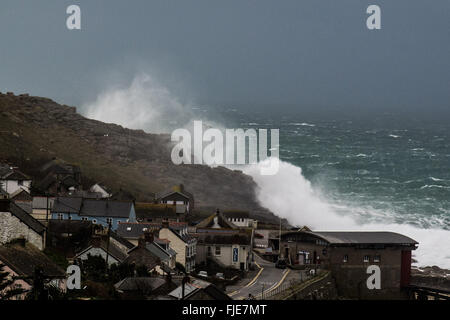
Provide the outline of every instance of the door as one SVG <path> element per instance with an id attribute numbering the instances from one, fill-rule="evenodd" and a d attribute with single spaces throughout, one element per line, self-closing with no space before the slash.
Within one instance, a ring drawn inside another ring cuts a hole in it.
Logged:
<path id="1" fill-rule="evenodd" d="M 411 270 L 411 250 L 405 250 L 401 252 L 401 287 L 407 286 L 410 284 Z"/>

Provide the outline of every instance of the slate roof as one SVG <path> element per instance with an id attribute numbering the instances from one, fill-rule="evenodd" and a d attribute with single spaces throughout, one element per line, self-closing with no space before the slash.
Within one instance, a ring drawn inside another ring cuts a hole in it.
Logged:
<path id="1" fill-rule="evenodd" d="M 53 213 L 73 213 L 78 214 L 80 211 L 83 200 L 82 198 L 74 197 L 59 197 L 54 200 L 53 207 L 51 211 Z"/>
<path id="2" fill-rule="evenodd" d="M 41 267 L 45 276 L 52 278 L 65 278 L 66 276 L 65 271 L 63 270 L 40 251 L 32 245 L 28 243 L 24 246 L 18 243 L 17 243 L 0 246 L 0 260 L 20 276 L 27 277 L 32 277 L 36 267 Z"/>
<path id="3" fill-rule="evenodd" d="M 12 200 L 18 199 L 23 200 L 27 200 L 31 201 L 32 199 L 32 198 L 29 192 L 22 188 L 20 188 L 18 189 L 10 195 L 10 199 L 14 199 Z M 20 199 L 21 198 L 23 199 Z"/>
<path id="4" fill-rule="evenodd" d="M 135 247 L 135 245 L 129 241 L 124 238 L 120 236 L 116 232 L 112 231 L 110 233 L 111 238 L 112 238 L 117 241 L 123 245 L 128 249 L 131 249 Z"/>
<path id="5" fill-rule="evenodd" d="M 128 257 L 122 262 L 128 264 L 133 264 L 136 266 L 140 266 L 144 265 L 145 266 L 150 270 L 154 268 L 158 265 L 159 265 L 161 260 L 155 255 L 146 248 L 144 247 L 136 246 L 136 247 L 132 249 L 128 252 Z"/>
<path id="6" fill-rule="evenodd" d="M 83 216 L 100 217 L 123 218 L 128 218 L 132 207 L 132 202 L 119 201 L 115 201 L 104 199 L 89 199 L 66 197 L 59 197 L 55 199 L 53 207 L 51 211 L 53 213 L 74 213 Z"/>
<path id="7" fill-rule="evenodd" d="M 47 197 L 43 196 L 34 196 L 32 202 L 32 208 L 35 209 L 47 209 Z M 54 198 L 49 197 L 48 201 L 48 205 L 51 210 L 52 207 L 54 202 Z"/>
<path id="8" fill-rule="evenodd" d="M 404 235 L 392 232 L 384 232 L 386 231 L 379 232 L 375 231 L 355 232 L 330 232 L 314 231 L 316 232 L 309 232 L 322 238 L 326 241 L 331 244 L 412 244 L 419 244 L 416 241 Z"/>
<path id="9" fill-rule="evenodd" d="M 158 200 L 163 199 L 175 193 L 177 193 L 189 200 L 193 200 L 194 199 L 193 195 L 185 190 L 183 185 L 178 185 L 176 186 L 175 186 L 162 192 L 156 194 L 156 199 Z"/>
<path id="10" fill-rule="evenodd" d="M 161 224 L 157 223 L 119 223 L 116 231 L 119 236 L 124 238 L 127 239 L 138 239 L 143 235 L 145 231 L 144 230 L 146 227 L 147 231 L 159 230 L 161 228 Z"/>
<path id="11" fill-rule="evenodd" d="M 109 252 L 109 255 L 113 257 L 120 262 L 124 261 L 127 257 L 127 254 L 125 253 L 110 241 L 109 246 L 109 248 L 107 244 L 106 239 L 101 239 L 99 242 L 98 239 L 93 239 L 87 247 L 75 255 L 76 258 L 88 251 L 92 248 L 99 248 L 103 249 L 104 252 Z"/>
<path id="12" fill-rule="evenodd" d="M 214 300 L 233 300 L 229 296 L 219 289 L 214 285 L 206 281 L 201 280 L 197 279 L 191 279 L 191 281 L 185 284 L 184 299 L 188 299 L 193 296 L 197 293 L 202 290 L 210 296 Z M 182 287 L 181 285 L 167 295 L 182 300 Z"/>
<path id="13" fill-rule="evenodd" d="M 166 283 L 165 279 L 158 277 L 127 277 L 114 285 L 117 290 L 122 291 L 135 291 L 142 290 L 142 288 L 148 288 L 152 290 L 152 291 L 158 289 Z"/>
<path id="14" fill-rule="evenodd" d="M 32 203 L 30 202 L 23 202 L 17 201 L 13 203 L 17 204 L 16 205 L 26 212 L 31 215 L 32 213 Z"/>
<path id="15" fill-rule="evenodd" d="M 320 239 L 333 246 L 346 245 L 415 245 L 419 243 L 404 235 L 392 232 L 380 231 L 298 231 L 294 232 L 287 232 L 281 235 L 284 238 L 297 234 L 314 237 Z"/>
<path id="16" fill-rule="evenodd" d="M 0 164 L 0 179 L 9 180 L 31 180 L 31 178 L 18 170 L 19 169 L 13 168 L 7 164 L 2 163 L 4 164 Z"/>
<path id="17" fill-rule="evenodd" d="M 133 204 L 132 202 L 118 201 L 104 200 L 84 199 L 80 214 L 82 216 L 105 217 L 124 218 L 128 218 Z"/>
<path id="18" fill-rule="evenodd" d="M 46 230 L 45 226 L 35 219 L 28 213 L 20 207 L 14 203 L 9 201 L 10 200 L 3 200 L 2 203 L 2 207 L 0 211 L 10 212 L 12 215 L 16 217 L 22 222 L 37 233 L 41 234 Z"/>
<path id="19" fill-rule="evenodd" d="M 187 233 L 183 233 L 183 230 L 186 229 L 187 225 L 185 223 L 184 225 L 178 224 L 169 224 L 169 230 L 170 230 L 179 238 L 186 243 L 190 243 L 196 240 L 194 237 Z"/>
<path id="20" fill-rule="evenodd" d="M 170 258 L 171 256 L 175 256 L 177 254 L 176 253 L 173 249 L 169 247 L 167 250 L 163 248 L 156 243 L 154 243 L 158 240 L 155 240 L 155 242 L 146 244 L 146 247 L 149 251 L 162 260 L 166 260 Z"/>

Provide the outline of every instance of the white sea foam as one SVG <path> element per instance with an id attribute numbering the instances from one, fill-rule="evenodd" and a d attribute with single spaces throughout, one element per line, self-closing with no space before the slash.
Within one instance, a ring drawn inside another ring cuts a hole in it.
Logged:
<path id="1" fill-rule="evenodd" d="M 343 215 L 338 213 L 320 194 L 302 174 L 301 168 L 285 162 L 281 161 L 278 174 L 271 176 L 260 176 L 258 166 L 265 163 L 247 167 L 244 172 L 252 176 L 258 186 L 257 194 L 261 204 L 279 216 L 285 218 L 292 224 L 300 226 L 306 225 L 314 230 L 343 231 L 355 231 L 359 230 L 370 231 L 389 231 L 401 233 L 419 242 L 419 247 L 414 252 L 414 257 L 418 261 L 417 266 L 437 265 L 443 268 L 450 268 L 450 251 L 445 247 L 445 243 L 450 243 L 450 231 L 441 229 L 423 229 L 406 224 L 375 222 L 361 223 L 356 221 L 355 217 L 351 215 L 353 208 L 348 207 L 348 214 Z M 370 216 L 377 213 L 371 212 L 366 212 Z M 341 206 L 340 212 L 344 211 Z"/>
<path id="2" fill-rule="evenodd" d="M 423 186 L 419 189 L 435 188 L 450 189 L 450 186 L 434 185 L 425 185 Z"/>
<path id="3" fill-rule="evenodd" d="M 308 123 L 302 122 L 304 123 L 291 123 L 288 125 L 301 126 L 314 127 L 317 125 Z"/>

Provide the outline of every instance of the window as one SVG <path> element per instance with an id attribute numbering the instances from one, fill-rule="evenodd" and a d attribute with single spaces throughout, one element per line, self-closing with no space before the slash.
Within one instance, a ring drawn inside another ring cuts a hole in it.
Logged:
<path id="1" fill-rule="evenodd" d="M 82 217 L 81 220 L 84 221 L 88 221 L 88 218 L 86 217 Z"/>
<path id="2" fill-rule="evenodd" d="M 212 250 L 210 246 L 208 246 L 207 249 L 207 256 L 211 256 L 212 254 Z"/>
<path id="3" fill-rule="evenodd" d="M 59 213 L 58 215 L 58 219 L 61 220 L 63 220 L 63 214 Z"/>
<path id="4" fill-rule="evenodd" d="M 96 224 L 97 222 L 96 218 L 95 220 L 94 218 L 92 221 L 93 224 Z"/>
<path id="5" fill-rule="evenodd" d="M 221 254 L 221 247 L 220 246 L 216 246 L 215 249 L 215 255 L 218 256 Z"/>
<path id="6" fill-rule="evenodd" d="M 366 255 L 365 255 L 363 259 L 364 262 L 370 262 L 370 256 Z"/>
<path id="7" fill-rule="evenodd" d="M 72 220 L 72 218 L 70 214 L 68 216 L 68 220 Z"/>
<path id="8" fill-rule="evenodd" d="M 347 263 L 348 261 L 348 255 L 344 255 L 343 260 L 344 263 Z"/>
<path id="9" fill-rule="evenodd" d="M 131 227 L 127 227 L 127 231 L 131 231 L 133 229 Z"/>
<path id="10" fill-rule="evenodd" d="M 106 221 L 108 224 L 112 224 L 112 218 L 107 218 Z"/>
<path id="11" fill-rule="evenodd" d="M 381 259 L 380 255 L 375 255 L 373 261 L 374 262 L 380 262 L 381 260 Z"/>

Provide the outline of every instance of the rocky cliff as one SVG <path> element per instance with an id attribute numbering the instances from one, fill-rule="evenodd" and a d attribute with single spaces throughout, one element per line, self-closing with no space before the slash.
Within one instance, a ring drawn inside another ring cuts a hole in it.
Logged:
<path id="1" fill-rule="evenodd" d="M 118 125 L 88 119 L 77 113 L 76 108 L 58 104 L 50 99 L 25 95 L 0 94 L 0 160 L 14 161 L 21 167 L 32 168 L 34 163 L 55 157 L 80 166 L 84 177 L 94 181 L 100 181 L 114 190 L 122 188 L 132 193 L 140 200 L 150 200 L 153 194 L 179 183 L 183 183 L 188 191 L 194 194 L 197 208 L 201 208 L 206 212 L 215 208 L 250 210 L 255 217 L 273 220 L 274 216 L 267 210 L 260 206 L 255 196 L 256 185 L 252 178 L 241 173 L 221 167 L 213 168 L 201 165 L 174 165 L 170 158 L 170 139 L 169 135 L 148 134 L 141 130 L 130 130 Z"/>

